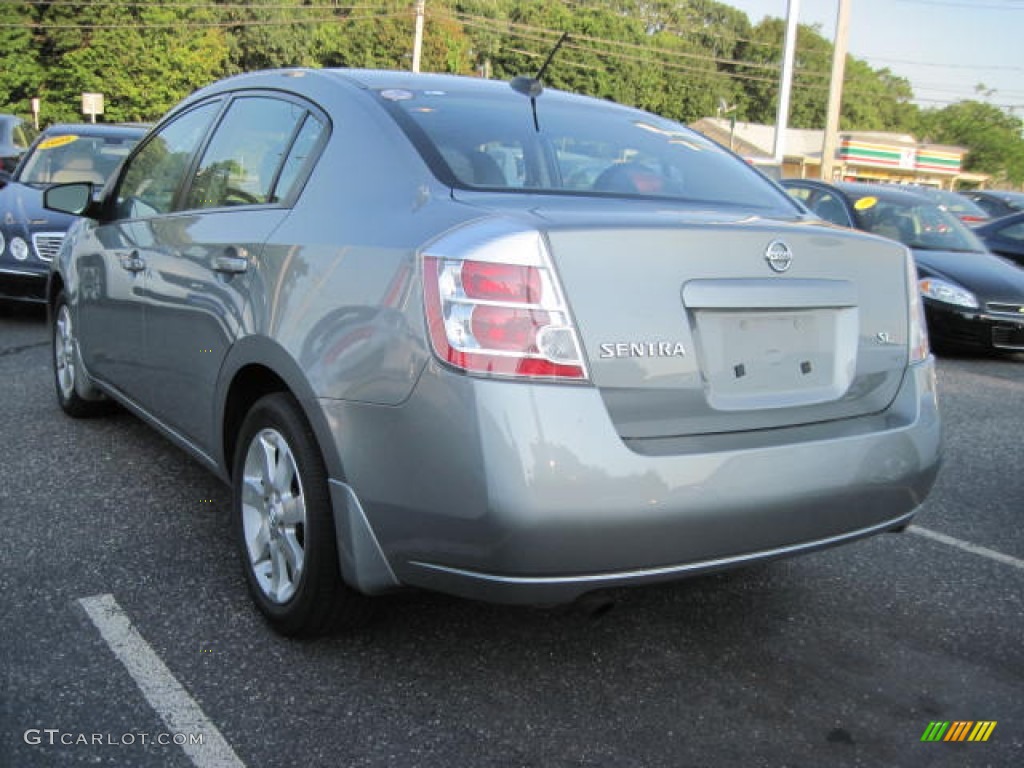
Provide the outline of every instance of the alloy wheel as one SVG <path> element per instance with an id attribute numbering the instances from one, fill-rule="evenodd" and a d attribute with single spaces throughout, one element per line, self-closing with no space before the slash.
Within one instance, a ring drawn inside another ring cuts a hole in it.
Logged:
<path id="1" fill-rule="evenodd" d="M 250 567 L 263 594 L 275 604 L 287 603 L 296 593 L 305 568 L 305 548 L 306 506 L 301 479 L 293 452 L 282 434 L 275 429 L 265 427 L 252 438 L 247 449 L 243 471 L 241 504 L 243 532 Z"/>

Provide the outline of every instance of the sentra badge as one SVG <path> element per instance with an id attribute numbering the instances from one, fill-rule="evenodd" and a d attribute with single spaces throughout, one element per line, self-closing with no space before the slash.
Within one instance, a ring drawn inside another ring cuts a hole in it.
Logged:
<path id="1" fill-rule="evenodd" d="M 634 342 L 600 343 L 600 355 L 601 359 L 620 358 L 678 357 L 686 357 L 686 351 L 684 345 L 679 342 Z"/>

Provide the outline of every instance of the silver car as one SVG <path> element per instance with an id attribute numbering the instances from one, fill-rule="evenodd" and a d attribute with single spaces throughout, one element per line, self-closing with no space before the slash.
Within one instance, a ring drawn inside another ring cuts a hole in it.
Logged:
<path id="1" fill-rule="evenodd" d="M 273 626 L 285 634 L 311 634 L 360 619 L 370 596 L 408 585 L 508 603 L 558 603 L 600 588 L 654 582 L 813 550 L 906 525 L 933 485 L 941 446 L 934 377 L 910 253 L 901 244 L 823 224 L 740 159 L 686 128 L 645 112 L 525 84 L 381 71 L 286 70 L 241 75 L 194 93 L 160 122 L 95 199 L 88 183 L 49 189 L 48 206 L 84 216 L 69 234 L 48 281 L 57 398 L 71 417 L 93 415 L 119 402 L 233 486 L 233 524 L 251 594 Z"/>

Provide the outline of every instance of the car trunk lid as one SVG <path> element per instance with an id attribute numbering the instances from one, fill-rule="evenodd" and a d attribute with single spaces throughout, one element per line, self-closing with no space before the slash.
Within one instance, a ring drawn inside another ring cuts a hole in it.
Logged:
<path id="1" fill-rule="evenodd" d="M 552 256 L 579 331 L 589 371 L 622 438 L 664 437 L 764 429 L 854 417 L 883 410 L 895 396 L 908 361 L 908 322 L 905 250 L 896 244 L 824 226 L 711 214 L 661 214 L 655 216 L 607 218 L 601 226 L 582 226 L 570 216 L 545 216 Z"/>

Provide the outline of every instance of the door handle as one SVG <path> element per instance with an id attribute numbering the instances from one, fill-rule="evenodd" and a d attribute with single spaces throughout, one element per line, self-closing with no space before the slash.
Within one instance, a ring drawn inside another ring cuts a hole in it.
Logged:
<path id="1" fill-rule="evenodd" d="M 214 258 L 213 270 L 220 273 L 230 275 L 243 273 L 248 270 L 249 263 L 247 258 L 248 254 L 246 249 L 242 247 L 228 246 L 223 253 Z"/>
<path id="2" fill-rule="evenodd" d="M 127 256 L 122 256 L 120 259 L 120 265 L 126 270 L 134 273 L 143 272 L 146 268 L 146 263 L 139 255 L 139 251 L 133 251 Z"/>

